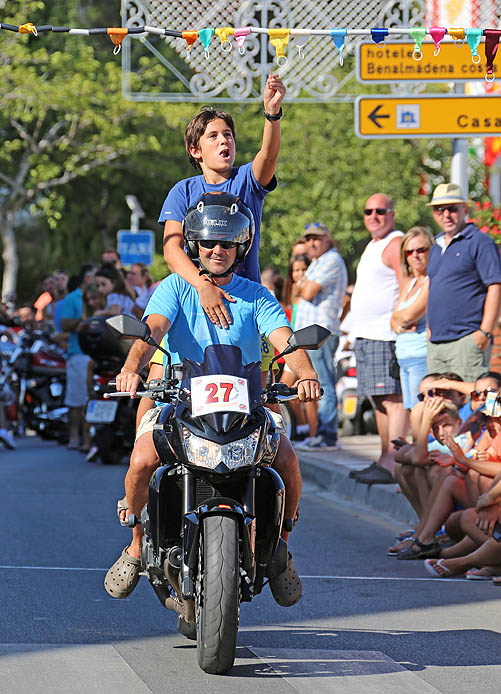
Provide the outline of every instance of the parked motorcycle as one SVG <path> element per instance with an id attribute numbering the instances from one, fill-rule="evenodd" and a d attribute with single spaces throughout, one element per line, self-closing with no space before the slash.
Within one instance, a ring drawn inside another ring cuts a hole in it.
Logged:
<path id="1" fill-rule="evenodd" d="M 377 429 L 373 404 L 368 396 L 359 397 L 355 354 L 350 350 L 338 350 L 336 355 L 337 369 L 337 376 L 336 391 L 338 402 L 338 423 L 343 436 L 359 435 L 369 433 L 377 433 Z"/>
<path id="2" fill-rule="evenodd" d="M 206 348 L 202 364 L 184 358 L 182 381 L 172 377 L 169 354 L 165 380 L 150 381 L 137 395 L 165 403 L 153 434 L 155 446 L 161 461 L 150 482 L 148 501 L 139 518 L 129 515 L 129 527 L 140 523 L 144 532 L 141 561 L 143 569 L 162 605 L 178 611 L 180 632 L 197 641 L 198 662 L 203 672 L 225 674 L 234 663 L 238 626 L 240 601 L 250 601 L 262 591 L 265 579 L 283 573 L 287 562 L 287 545 L 280 537 L 282 525 L 291 531 L 292 519 L 283 519 L 285 491 L 281 478 L 271 466 L 278 448 L 279 438 L 269 412 L 262 405 L 297 396 L 297 390 L 281 383 L 273 384 L 271 366 L 263 392 L 259 362 L 243 366 L 240 348 L 229 345 L 211 345 Z M 291 335 L 285 354 L 296 349 L 316 349 L 331 335 L 324 327 L 310 326 Z M 140 339 L 154 345 L 148 325 L 128 316 L 117 316 L 107 320 L 107 324 L 121 335 Z M 130 395 L 126 393 L 109 393 L 110 398 Z"/>
<path id="3" fill-rule="evenodd" d="M 93 441 L 98 450 L 98 454 L 103 464 L 119 464 L 125 455 L 129 455 L 134 443 L 137 400 L 126 399 L 120 400 L 105 400 L 105 394 L 115 391 L 114 380 L 123 365 L 129 346 L 112 335 L 105 325 L 106 317 L 97 316 L 86 320 L 79 326 L 78 339 L 82 351 L 90 356 L 93 361 L 92 382 L 90 386 L 90 397 L 86 411 L 86 421 L 94 428 Z"/>
<path id="4" fill-rule="evenodd" d="M 49 331 L 33 330 L 27 326 L 19 336 L 18 343 L 3 360 L 1 381 L 4 386 L 8 385 L 17 394 L 18 406 L 18 429 L 22 432 L 26 427 L 35 430 L 42 438 L 51 439 L 66 440 L 67 434 L 68 408 L 64 406 L 64 400 L 66 381 L 66 360 L 64 351 L 54 342 Z"/>

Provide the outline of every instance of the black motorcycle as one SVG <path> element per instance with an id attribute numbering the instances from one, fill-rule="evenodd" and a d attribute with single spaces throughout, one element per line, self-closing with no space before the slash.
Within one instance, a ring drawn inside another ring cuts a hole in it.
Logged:
<path id="1" fill-rule="evenodd" d="M 120 370 L 130 345 L 112 335 L 105 325 L 106 317 L 96 316 L 88 319 L 81 324 L 77 333 L 80 347 L 84 353 L 92 358 L 92 382 L 90 386 L 90 397 L 86 410 L 86 421 L 91 427 L 93 444 L 97 447 L 99 457 L 103 464 L 119 464 L 124 457 L 130 454 L 134 443 L 137 406 L 137 400 L 126 399 L 119 401 L 106 400 L 104 395 L 115 391 L 114 380 Z"/>
<path id="2" fill-rule="evenodd" d="M 292 519 L 283 519 L 285 491 L 281 478 L 271 465 L 278 449 L 279 437 L 270 414 L 263 404 L 297 396 L 297 390 L 279 383 L 273 385 L 271 366 L 264 392 L 261 383 L 260 362 L 255 362 L 243 367 L 240 347 L 213 344 L 205 349 L 203 363 L 184 358 L 182 382 L 171 377 L 170 356 L 165 380 L 150 381 L 138 395 L 165 403 L 153 433 L 155 446 L 161 461 L 150 482 L 148 502 L 138 519 L 129 514 L 129 527 L 140 523 L 144 532 L 141 561 L 143 569 L 162 604 L 178 612 L 180 633 L 197 640 L 198 664 L 207 673 L 224 674 L 232 667 L 235 656 L 240 601 L 250 601 L 262 591 L 266 579 L 283 573 L 287 563 L 287 545 L 280 537 L 282 525 L 292 530 Z M 293 333 L 284 354 L 301 349 L 317 349 L 331 333 L 316 325 Z M 107 324 L 121 335 L 140 339 L 154 345 L 148 325 L 126 315 L 107 319 Z M 114 393 L 110 397 L 129 394 Z"/>

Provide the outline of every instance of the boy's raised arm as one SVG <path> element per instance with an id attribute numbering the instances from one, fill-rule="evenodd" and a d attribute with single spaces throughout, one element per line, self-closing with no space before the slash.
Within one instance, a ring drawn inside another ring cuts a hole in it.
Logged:
<path id="1" fill-rule="evenodd" d="M 256 180 L 264 187 L 269 184 L 275 172 L 281 141 L 281 135 L 280 120 L 272 121 L 265 118 L 262 143 L 261 147 L 253 161 L 252 168 Z M 285 87 L 280 77 L 274 74 L 270 74 L 266 83 L 263 94 L 263 104 L 265 113 L 272 116 L 277 115 L 280 111 L 282 101 L 285 95 Z"/>

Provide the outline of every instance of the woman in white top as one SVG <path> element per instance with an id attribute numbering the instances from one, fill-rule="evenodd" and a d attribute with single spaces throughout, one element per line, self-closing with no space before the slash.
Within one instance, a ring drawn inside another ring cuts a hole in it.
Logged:
<path id="1" fill-rule="evenodd" d="M 426 352 L 427 348 L 426 329 L 426 312 L 429 282 L 426 274 L 429 252 L 434 242 L 433 236 L 425 227 L 417 226 L 412 228 L 405 234 L 401 246 L 401 262 L 403 275 L 406 279 L 390 321 L 391 327 L 396 334 L 396 355 L 400 369 L 400 378 L 404 407 L 410 409 L 416 404 L 419 385 L 426 373 Z"/>
<path id="2" fill-rule="evenodd" d="M 95 273 L 95 282 L 100 292 L 106 299 L 106 305 L 104 310 L 96 311 L 94 315 L 101 315 L 112 316 L 122 314 L 130 315 L 141 318 L 143 311 L 136 306 L 134 300 L 127 289 L 121 273 L 112 264 L 105 264 Z"/>

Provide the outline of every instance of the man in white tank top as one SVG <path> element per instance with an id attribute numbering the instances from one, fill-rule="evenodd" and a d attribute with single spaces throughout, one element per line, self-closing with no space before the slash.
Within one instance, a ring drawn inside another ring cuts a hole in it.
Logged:
<path id="1" fill-rule="evenodd" d="M 375 405 L 376 423 L 381 442 L 381 454 L 378 460 L 367 468 L 354 475 L 357 481 L 368 484 L 394 482 L 394 453 L 391 439 L 407 436 L 409 424 L 408 414 L 403 405 L 399 380 L 389 375 L 389 364 L 394 348 L 396 336 L 390 326 L 390 318 L 399 295 L 402 278 L 400 251 L 402 232 L 394 230 L 393 201 L 386 195 L 378 193 L 369 198 L 364 209 L 364 223 L 372 238 L 362 254 L 357 270 L 357 277 L 351 300 L 351 313 L 353 324 L 352 334 L 356 338 L 354 348 L 357 364 L 358 396 L 370 396 Z"/>

